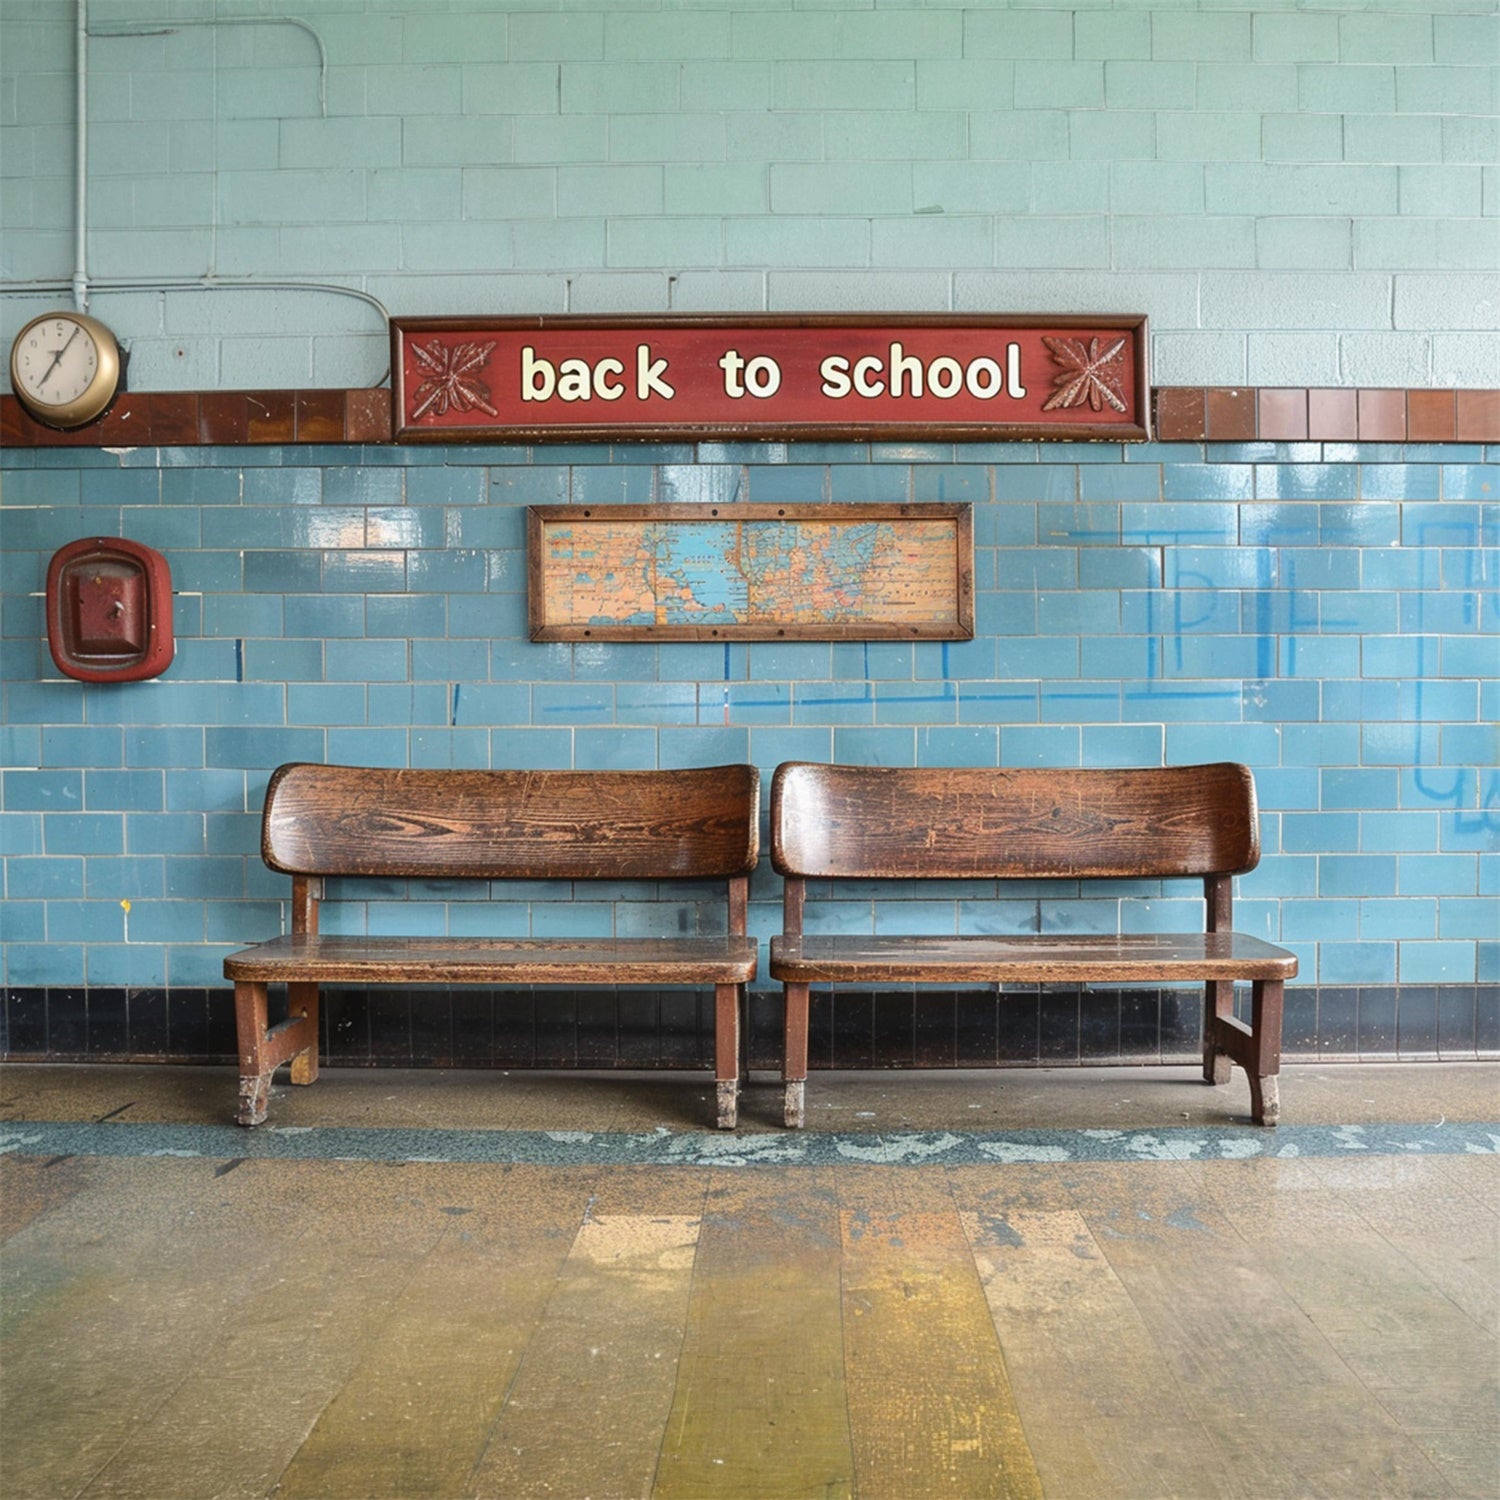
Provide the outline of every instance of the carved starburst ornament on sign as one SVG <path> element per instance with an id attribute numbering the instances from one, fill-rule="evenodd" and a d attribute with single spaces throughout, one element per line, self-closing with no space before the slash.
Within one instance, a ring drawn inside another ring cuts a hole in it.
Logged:
<path id="1" fill-rule="evenodd" d="M 1086 346 L 1081 339 L 1045 336 L 1042 340 L 1055 362 L 1064 368 L 1052 380 L 1056 389 L 1043 406 L 1044 412 L 1087 405 L 1096 412 L 1106 405 L 1123 414 L 1127 409 L 1122 380 L 1126 373 L 1122 356 L 1126 342 L 1123 338 L 1116 339 L 1101 350 L 1099 337 L 1093 337 Z"/>
<path id="2" fill-rule="evenodd" d="M 412 353 L 425 375 L 414 394 L 413 420 L 419 420 L 429 415 L 445 416 L 450 410 L 464 412 L 477 409 L 495 418 L 499 414 L 490 401 L 490 388 L 475 372 L 482 370 L 495 346 L 495 341 L 448 344 L 435 340 L 426 346 L 413 342 Z"/>

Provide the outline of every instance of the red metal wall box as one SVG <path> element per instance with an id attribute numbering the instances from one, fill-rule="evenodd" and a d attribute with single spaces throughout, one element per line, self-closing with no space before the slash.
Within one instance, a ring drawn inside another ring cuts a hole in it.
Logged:
<path id="1" fill-rule="evenodd" d="M 158 677 L 171 663 L 174 653 L 171 576 L 166 558 L 148 546 L 121 538 L 86 538 L 67 544 L 50 559 L 46 587 L 46 618 L 49 647 L 56 666 L 67 676 L 86 682 L 134 681 Z"/>

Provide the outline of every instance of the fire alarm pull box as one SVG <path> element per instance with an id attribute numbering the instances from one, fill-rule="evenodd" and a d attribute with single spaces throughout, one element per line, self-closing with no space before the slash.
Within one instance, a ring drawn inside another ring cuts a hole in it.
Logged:
<path id="1" fill-rule="evenodd" d="M 46 616 L 49 648 L 58 669 L 66 675 L 86 682 L 134 681 L 158 677 L 171 663 L 174 653 L 170 567 L 163 556 L 148 546 L 121 538 L 87 538 L 66 545 L 51 558 L 46 583 Z"/>

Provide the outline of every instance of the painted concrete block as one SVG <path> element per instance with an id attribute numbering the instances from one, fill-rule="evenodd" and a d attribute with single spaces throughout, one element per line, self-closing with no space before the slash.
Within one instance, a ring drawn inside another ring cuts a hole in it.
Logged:
<path id="1" fill-rule="evenodd" d="M 621 267 L 660 267 L 671 270 L 681 267 L 719 265 L 724 258 L 723 230 L 718 219 L 661 218 L 613 220 L 607 227 L 607 265 Z"/>
<path id="2" fill-rule="evenodd" d="M 1256 222 L 1253 218 L 1224 215 L 1207 216 L 1137 215 L 1114 215 L 1111 230 L 1114 266 L 1124 270 L 1139 269 L 1251 266 L 1256 264 Z"/>
<path id="3" fill-rule="evenodd" d="M 773 213 L 812 214 L 885 214 L 908 213 L 912 210 L 912 173 L 909 165 L 892 163 L 866 164 L 856 169 L 841 165 L 788 163 L 771 165 L 771 201 Z"/>
<path id="4" fill-rule="evenodd" d="M 822 115 L 813 112 L 758 114 L 731 114 L 726 121 L 726 148 L 730 161 L 777 162 L 815 161 L 822 157 Z"/>
<path id="5" fill-rule="evenodd" d="M 1204 14 L 1158 11 L 1152 14 L 1152 56 L 1159 58 L 1182 58 L 1200 62 L 1248 60 L 1252 55 L 1251 18 L 1248 13 Z"/>
<path id="6" fill-rule="evenodd" d="M 1500 17 L 1481 12 L 1474 14 L 1435 15 L 1433 19 L 1434 60 L 1439 63 L 1460 64 L 1471 63 L 1478 59 L 1493 59 L 1500 55 Z"/>
<path id="7" fill-rule="evenodd" d="M 1262 121 L 1263 158 L 1268 162 L 1336 162 L 1344 159 L 1343 116 L 1328 114 L 1289 113 L 1285 114 L 1267 114 Z"/>
<path id="8" fill-rule="evenodd" d="M 1109 10 L 1081 10 L 1074 13 L 1074 57 L 1109 60 L 1146 59 L 1151 56 L 1151 15 L 1146 12 L 1134 13 Z"/>
<path id="9" fill-rule="evenodd" d="M 857 162 L 951 160 L 963 158 L 967 143 L 966 117 L 956 112 L 923 111 L 904 116 L 851 110 L 830 114 L 824 124 L 825 153 L 829 160 Z"/>
<path id="10" fill-rule="evenodd" d="M 1069 116 L 1063 111 L 1007 111 L 998 113 L 973 113 L 969 120 L 971 154 L 976 159 L 1038 161 L 1066 159 L 1070 153 Z"/>
<path id="11" fill-rule="evenodd" d="M 1095 61 L 1062 61 L 1036 60 L 1017 70 L 1014 87 L 1015 107 L 1019 109 L 1096 108 L 1104 104 L 1104 63 Z"/>
<path id="12" fill-rule="evenodd" d="M 1102 162 L 1048 162 L 1037 164 L 1032 176 L 1031 207 L 1040 214 L 1066 214 L 1094 211 L 1101 204 L 1109 201 L 1111 164 Z"/>
<path id="13" fill-rule="evenodd" d="M 769 203 L 769 173 L 758 164 L 672 163 L 664 168 L 664 211 L 669 214 L 712 214 L 748 216 L 764 213 Z"/>
<path id="14" fill-rule="evenodd" d="M 1069 155 L 1076 160 L 1107 160 L 1150 159 L 1157 156 L 1170 157 L 1173 152 L 1160 150 L 1162 135 L 1158 130 L 1158 121 L 1162 122 L 1162 133 L 1170 133 L 1171 119 L 1169 115 L 1158 116 L 1146 111 L 1077 111 L 1068 113 Z"/>
<path id="15" fill-rule="evenodd" d="M 1393 66 L 1347 66 L 1308 64 L 1299 68 L 1299 103 L 1304 110 L 1318 111 L 1375 113 L 1395 108 L 1395 74 Z"/>
<path id="16" fill-rule="evenodd" d="M 1193 109 L 1197 103 L 1197 68 L 1189 61 L 1123 61 L 1112 59 L 1104 62 L 1105 101 L 1111 110 L 1160 110 Z"/>
<path id="17" fill-rule="evenodd" d="M 837 57 L 905 60 L 960 57 L 965 49 L 967 13 L 954 10 L 874 11 L 847 10 L 839 16 L 837 32 Z"/>
<path id="18" fill-rule="evenodd" d="M 1491 331 L 1500 328 L 1500 287 L 1493 276 L 1404 274 L 1396 276 L 1394 283 L 1393 323 L 1399 329 L 1457 330 L 1462 329 Z"/>
<path id="19" fill-rule="evenodd" d="M 1435 162 L 1444 158 L 1441 121 L 1425 116 L 1345 115 L 1345 160 L 1383 163 L 1412 161 Z"/>
<path id="20" fill-rule="evenodd" d="M 1102 269 L 1110 263 L 1109 220 L 1102 215 L 1052 219 L 1035 216 L 997 218 L 995 226 L 995 265 L 1029 267 L 1044 263 L 1088 269 Z"/>
<path id="21" fill-rule="evenodd" d="M 904 61 L 844 61 L 810 62 L 786 61 L 776 63 L 773 81 L 773 101 L 777 110 L 829 110 L 869 108 L 878 106 L 893 110 L 909 110 L 915 102 L 915 63 Z"/>
<path id="22" fill-rule="evenodd" d="M 681 70 L 681 104 L 684 111 L 693 112 L 765 110 L 770 108 L 773 76 L 770 64 L 761 62 L 691 61 L 683 63 Z"/>
<path id="23" fill-rule="evenodd" d="M 464 115 L 556 113 L 559 107 L 560 76 L 557 64 L 542 62 L 518 63 L 482 63 L 466 61 L 461 70 L 462 105 Z"/>
<path id="24" fill-rule="evenodd" d="M 558 212 L 562 215 L 600 215 L 652 214 L 661 212 L 663 195 L 663 174 L 660 166 L 619 164 L 606 166 L 575 165 L 559 168 L 557 175 Z"/>
<path id="25" fill-rule="evenodd" d="M 509 17 L 509 57 L 513 60 L 577 61 L 599 59 L 604 56 L 604 14 L 599 12 L 549 14 L 544 12 L 523 12 Z"/>
<path id="26" fill-rule="evenodd" d="M 970 57 L 1027 59 L 1070 58 L 1073 54 L 1073 21 L 1071 13 L 1064 11 L 999 11 L 974 9 L 966 13 L 963 43 L 964 55 Z"/>
<path id="27" fill-rule="evenodd" d="M 1347 218 L 1286 218 L 1255 220 L 1256 252 L 1255 264 L 1264 269 L 1293 269 L 1328 270 L 1345 269 L 1356 263 L 1353 259 L 1353 223 Z M 1311 378 L 1300 383 L 1311 384 Z"/>
<path id="28" fill-rule="evenodd" d="M 997 226 L 989 216 L 948 216 L 905 219 L 880 219 L 872 223 L 871 262 L 875 266 L 909 267 L 932 266 L 937 267 L 988 266 L 994 263 Z"/>
<path id="29" fill-rule="evenodd" d="M 468 119 L 462 132 L 453 130 L 451 122 L 439 116 L 409 118 L 403 122 L 403 163 L 410 166 L 467 165 L 489 165 L 510 160 L 512 155 L 513 126 L 510 117 L 476 117 Z"/>
<path id="30" fill-rule="evenodd" d="M 916 104 L 919 109 L 936 108 L 994 111 L 1010 108 L 1014 99 L 1015 64 L 985 59 L 968 60 L 926 60 L 918 62 L 916 72 Z"/>
<path id="31" fill-rule="evenodd" d="M 1252 19 L 1252 51 L 1256 61 L 1297 63 L 1314 61 L 1337 62 L 1339 58 L 1338 16 L 1331 14 L 1300 15 L 1272 13 L 1257 13 Z"/>
<path id="32" fill-rule="evenodd" d="M 514 160 L 518 163 L 532 163 L 549 167 L 566 164 L 604 161 L 607 155 L 608 117 L 603 115 L 550 116 L 518 116 L 514 122 Z"/>
<path id="33" fill-rule="evenodd" d="M 658 113 L 674 109 L 679 101 L 680 72 L 677 66 L 669 62 L 633 62 L 597 63 L 569 62 L 561 66 L 561 108 L 564 113 L 604 113 L 617 114 Z"/>
<path id="34" fill-rule="evenodd" d="M 716 113 L 696 115 L 677 113 L 627 115 L 610 120 L 609 153 L 611 160 L 662 163 L 677 161 L 723 161 L 726 155 L 725 130 L 723 116 Z"/>
<path id="35" fill-rule="evenodd" d="M 1340 60 L 1343 64 L 1394 63 L 1421 63 L 1430 61 L 1434 55 L 1434 27 L 1432 15 L 1377 14 L 1346 14 L 1339 18 Z"/>
<path id="36" fill-rule="evenodd" d="M 731 17 L 727 14 L 679 9 L 664 14 L 624 11 L 606 11 L 604 18 L 604 59 L 609 60 L 653 62 L 726 57 L 730 55 Z"/>
<path id="37" fill-rule="evenodd" d="M 1202 320 L 1204 327 L 1217 329 L 1300 328 L 1379 328 L 1386 322 L 1390 293 L 1389 278 L 1372 272 L 1341 275 L 1314 273 L 1263 273 L 1229 276 L 1210 271 L 1202 278 Z"/>

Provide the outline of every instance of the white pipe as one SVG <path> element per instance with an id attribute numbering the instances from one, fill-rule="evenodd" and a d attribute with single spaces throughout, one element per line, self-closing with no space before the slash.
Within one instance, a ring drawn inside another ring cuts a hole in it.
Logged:
<path id="1" fill-rule="evenodd" d="M 72 285 L 74 305 L 79 312 L 86 313 L 88 309 L 87 236 L 88 26 L 87 0 L 77 0 L 76 15 L 76 53 L 75 57 L 76 89 L 75 198 L 75 263 Z"/>

